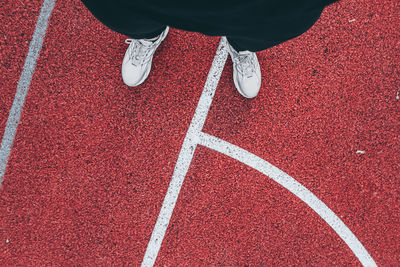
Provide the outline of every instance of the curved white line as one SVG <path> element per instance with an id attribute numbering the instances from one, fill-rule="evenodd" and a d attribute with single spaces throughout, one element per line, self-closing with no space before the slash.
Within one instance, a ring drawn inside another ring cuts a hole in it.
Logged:
<path id="1" fill-rule="evenodd" d="M 200 136 L 199 144 L 238 160 L 238 161 L 247 165 L 268 176 L 302 200 L 324 220 L 329 224 L 332 228 L 349 247 L 364 266 L 377 266 L 373 259 L 358 239 L 336 214 L 311 192 L 292 177 L 263 159 L 237 146 L 211 135 L 201 132 L 199 138 Z"/>

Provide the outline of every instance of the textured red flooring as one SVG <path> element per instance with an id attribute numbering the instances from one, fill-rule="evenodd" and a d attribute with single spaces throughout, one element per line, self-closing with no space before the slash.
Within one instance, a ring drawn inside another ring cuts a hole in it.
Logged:
<path id="1" fill-rule="evenodd" d="M 211 151 L 207 148 L 201 147 L 197 153 L 190 171 L 188 174 L 157 261 L 156 266 L 176 266 L 180 265 L 195 266 L 200 264 L 206 266 L 274 266 L 278 265 L 293 266 L 301 265 L 334 266 L 355 265 L 359 264 L 357 258 L 333 230 L 304 203 L 292 194 L 262 174 L 224 155 Z"/>
<path id="2" fill-rule="evenodd" d="M 9 113 L 15 94 L 19 78 L 21 74 L 26 56 L 28 51 L 29 43 L 32 38 L 35 25 L 40 9 L 41 1 L 14 1 L 5 1 L 1 3 L 0 8 L 0 56 L 0 71 L 1 75 L 0 84 L 1 91 L 0 104 L 0 136 L 3 136 L 4 131 Z"/>
<path id="3" fill-rule="evenodd" d="M 155 55 L 152 72 L 145 84 L 139 88 L 131 89 L 123 85 L 120 75 L 120 65 L 125 48 L 124 37 L 110 31 L 97 22 L 79 2 L 66 1 L 57 3 L 25 105 L 1 194 L 1 265 L 25 264 L 31 262 L 40 265 L 55 263 L 76 264 L 103 264 L 141 261 L 163 200 L 182 143 L 204 85 L 218 42 L 218 38 L 207 38 L 198 34 L 190 34 L 173 30 Z M 191 53 L 192 57 L 181 57 L 186 53 Z"/>
<path id="4" fill-rule="evenodd" d="M 120 78 L 120 64 L 126 48 L 123 36 L 107 29 L 92 17 L 78 0 L 57 1 L 25 105 L 0 195 L 0 265 L 121 265 L 125 263 L 140 265 L 172 175 L 175 164 L 214 57 L 219 38 L 173 29 L 155 54 L 152 71 L 147 81 L 137 88 L 127 88 Z M 400 102 L 395 95 L 400 91 L 399 52 L 400 5 L 395 1 L 374 1 L 362 2 L 346 0 L 328 7 L 314 27 L 300 37 L 258 54 L 263 76 L 262 90 L 254 100 L 244 99 L 237 93 L 232 80 L 232 62 L 228 59 L 203 131 L 235 144 L 274 164 L 304 185 L 337 214 L 361 242 L 379 266 L 396 266 L 400 261 L 400 188 L 399 165 Z M 333 230 L 302 201 L 264 175 L 226 156 L 199 146 L 184 183 L 155 266 L 238 265 L 242 266 L 297 265 L 331 266 L 360 265 L 359 261 Z M 9 19 L 0 28 L 3 35 L 0 52 L 3 96 L 0 100 L 0 128 L 3 132 L 27 51 L 41 3 L 35 1 L 28 4 L 14 1 L 1 6 L 1 16 Z"/>
<path id="5" fill-rule="evenodd" d="M 400 262 L 400 203 L 399 199 L 400 179 L 399 141 L 400 125 L 400 101 L 395 97 L 399 91 L 400 71 L 399 37 L 395 34 L 400 25 L 400 19 L 394 15 L 400 10 L 398 3 L 383 5 L 378 1 L 359 6 L 359 3 L 346 1 L 328 8 L 311 30 L 296 39 L 258 54 L 263 74 L 262 90 L 255 100 L 248 101 L 233 92 L 237 89 L 231 83 L 231 65 L 227 66 L 221 78 L 214 101 L 203 131 L 237 145 L 259 156 L 285 171 L 313 192 L 337 214 L 359 239 L 379 265 L 395 265 Z M 356 154 L 357 150 L 365 151 L 365 154 Z M 347 23 L 354 18 L 355 22 Z M 314 220 L 320 219 L 314 215 Z"/>

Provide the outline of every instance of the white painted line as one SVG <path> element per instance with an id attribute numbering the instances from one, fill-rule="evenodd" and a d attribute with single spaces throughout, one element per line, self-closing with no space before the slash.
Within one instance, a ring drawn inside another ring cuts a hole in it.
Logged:
<path id="1" fill-rule="evenodd" d="M 228 55 L 226 47 L 226 41 L 222 37 L 208 75 L 204 88 L 185 138 L 174 171 L 168 190 L 165 197 L 156 223 L 146 250 L 141 266 L 153 266 L 155 262 L 164 237 L 185 177 L 193 157 L 194 152 L 198 143 L 200 133 L 203 127 L 205 121 L 221 75 Z"/>
<path id="2" fill-rule="evenodd" d="M 17 128 L 19 123 L 25 100 L 32 78 L 36 66 L 36 62 L 39 56 L 47 29 L 50 16 L 55 5 L 55 0 L 44 0 L 36 25 L 32 39 L 30 43 L 28 52 L 20 78 L 17 87 L 17 91 L 8 117 L 0 149 L 0 188 L 3 181 L 9 157 L 12 147 Z"/>
<path id="3" fill-rule="evenodd" d="M 197 144 L 210 148 L 233 158 L 265 174 L 297 196 L 325 220 L 350 248 L 364 266 L 376 266 L 375 262 L 360 242 L 345 224 L 320 200 L 316 196 L 290 176 L 264 160 L 249 152 L 216 137 L 201 132 L 206 118 L 228 55 L 226 48 L 226 39 L 222 38 L 220 43 L 206 82 L 205 86 L 186 136 L 174 170 L 174 173 L 145 253 L 142 266 L 153 266 L 156 259 L 164 237 L 185 177 L 193 157 Z M 0 149 L 0 187 L 3 180 L 8 160 L 25 100 L 42 46 L 52 11 L 55 5 L 55 0 L 44 0 L 36 25 L 22 73 L 19 80 L 15 97 L 7 122 Z"/>
<path id="4" fill-rule="evenodd" d="M 310 191 L 293 178 L 281 170 L 259 157 L 239 147 L 218 138 L 205 133 L 201 133 L 199 144 L 226 155 L 235 159 L 253 168 L 269 177 L 295 195 L 303 201 L 320 216 L 324 220 L 329 224 L 332 228 L 349 247 L 364 266 L 376 266 L 376 264 L 370 255 L 357 238 L 345 224 L 341 221 L 337 215 Z"/>

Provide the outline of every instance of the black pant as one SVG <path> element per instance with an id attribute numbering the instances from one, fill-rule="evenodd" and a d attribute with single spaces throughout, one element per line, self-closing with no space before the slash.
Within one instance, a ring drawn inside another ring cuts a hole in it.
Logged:
<path id="1" fill-rule="evenodd" d="M 253 52 L 261 51 L 277 45 L 300 35 L 312 27 L 319 18 L 324 8 L 320 8 L 312 11 L 291 21 L 290 24 L 298 25 L 294 31 L 290 33 L 291 27 L 284 28 L 284 23 L 276 21 L 276 25 L 269 25 L 269 30 L 265 30 L 261 26 L 259 30 L 254 31 L 254 27 L 247 35 L 242 33 L 234 36 L 226 35 L 229 44 L 237 51 L 243 51 L 247 50 Z M 93 1 L 88 1 L 82 0 L 91 13 L 101 22 L 110 29 L 134 39 L 149 39 L 158 36 L 164 31 L 167 26 L 139 14 L 132 15 L 131 11 L 122 9 L 110 10 L 111 6 L 105 8 L 98 4 L 92 4 Z M 281 38 L 277 39 L 271 38 L 272 33 L 271 28 L 285 32 L 289 34 L 283 34 Z M 179 24 L 174 27 L 175 28 L 179 28 Z"/>

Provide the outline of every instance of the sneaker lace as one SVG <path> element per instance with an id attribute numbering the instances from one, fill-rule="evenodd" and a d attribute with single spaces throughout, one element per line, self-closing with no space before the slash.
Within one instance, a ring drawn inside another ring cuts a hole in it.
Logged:
<path id="1" fill-rule="evenodd" d="M 129 54 L 129 59 L 133 65 L 137 66 L 141 65 L 141 66 L 148 62 L 149 61 L 153 51 L 154 43 L 152 44 L 148 44 L 147 42 L 143 42 L 142 40 L 131 39 L 127 39 L 126 38 L 125 43 L 130 44 L 129 49 L 130 49 Z"/>
<path id="2" fill-rule="evenodd" d="M 244 75 L 249 78 L 253 76 L 253 75 L 256 71 L 256 67 L 254 57 L 254 53 L 250 53 L 242 54 L 238 53 L 233 59 L 233 61 L 236 65 L 238 70 L 241 75 Z"/>

